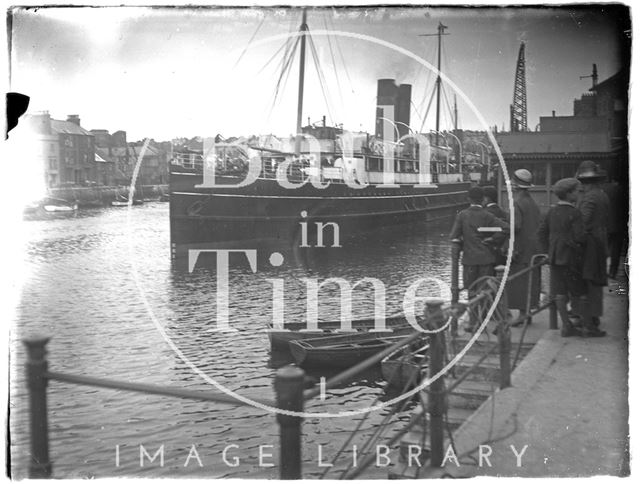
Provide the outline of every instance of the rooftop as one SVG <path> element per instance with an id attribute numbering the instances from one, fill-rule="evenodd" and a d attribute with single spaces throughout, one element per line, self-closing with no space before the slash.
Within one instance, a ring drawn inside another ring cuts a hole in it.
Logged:
<path id="1" fill-rule="evenodd" d="M 510 133 L 498 134 L 496 137 L 501 150 L 505 153 L 589 153 L 610 152 L 609 140 L 607 133 L 560 132 L 523 132 L 521 133 Z"/>
<path id="2" fill-rule="evenodd" d="M 64 134 L 75 134 L 80 135 L 93 136 L 93 134 L 83 128 L 72 122 L 68 121 L 63 121 L 59 120 L 51 119 L 51 128 L 53 132 Z"/>

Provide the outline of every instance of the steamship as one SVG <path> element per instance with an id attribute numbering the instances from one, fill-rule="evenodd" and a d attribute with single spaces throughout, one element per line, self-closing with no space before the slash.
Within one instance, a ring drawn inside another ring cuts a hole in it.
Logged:
<path id="1" fill-rule="evenodd" d="M 469 183 L 463 175 L 461 166 L 451 162 L 452 150 L 443 144 L 436 118 L 436 131 L 420 135 L 410 131 L 411 84 L 396 85 L 394 79 L 378 79 L 375 133 L 351 132 L 323 122 L 301 126 L 302 100 L 299 95 L 297 136 L 287 138 L 255 137 L 224 143 L 219 139 L 204 148 L 174 152 L 170 167 L 170 229 L 173 258 L 185 257 L 189 249 L 209 249 L 213 248 L 246 249 L 269 246 L 294 248 L 306 245 L 314 234 L 302 233 L 310 229 L 319 229 L 332 223 L 340 229 L 340 241 L 354 240 L 385 227 L 417 225 L 450 218 L 465 205 Z M 304 11 L 300 35 L 309 35 Z M 301 65 L 304 64 L 304 42 L 301 42 Z M 393 120 L 384 116 L 392 111 Z"/>

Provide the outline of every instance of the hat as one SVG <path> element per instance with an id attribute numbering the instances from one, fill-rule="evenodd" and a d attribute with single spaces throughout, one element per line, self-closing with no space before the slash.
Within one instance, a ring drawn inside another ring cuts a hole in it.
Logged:
<path id="1" fill-rule="evenodd" d="M 563 199 L 565 195 L 577 189 L 580 185 L 580 181 L 575 178 L 563 178 L 555 183 L 552 188 L 554 192 L 558 198 Z"/>
<path id="2" fill-rule="evenodd" d="M 469 189 L 468 194 L 468 196 L 471 201 L 477 202 L 481 202 L 483 197 L 483 191 L 481 187 L 477 186 L 473 186 Z"/>
<path id="3" fill-rule="evenodd" d="M 493 186 L 488 185 L 490 186 L 486 186 L 482 187 L 484 197 L 485 197 L 492 201 L 492 202 L 496 202 L 498 194 L 496 188 Z"/>
<path id="4" fill-rule="evenodd" d="M 581 181 L 589 182 L 590 181 L 599 181 L 606 178 L 606 172 L 599 169 L 598 165 L 594 162 L 590 160 L 584 160 L 579 166 L 576 174 L 576 178 Z"/>
<path id="5" fill-rule="evenodd" d="M 516 186 L 520 188 L 529 188 L 533 186 L 532 179 L 533 179 L 532 175 L 530 171 L 525 169 L 517 169 L 514 173 L 512 178 Z"/>

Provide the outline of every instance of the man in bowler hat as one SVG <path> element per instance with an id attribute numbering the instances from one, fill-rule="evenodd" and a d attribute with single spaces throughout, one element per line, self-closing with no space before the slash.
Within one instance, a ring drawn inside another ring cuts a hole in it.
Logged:
<path id="1" fill-rule="evenodd" d="M 580 163 L 576 177 L 583 185 L 583 194 L 577 208 L 581 213 L 586 235 L 584 262 L 582 274 L 587 284 L 588 297 L 590 314 L 583 322 L 585 329 L 595 336 L 604 336 L 605 332 L 598 329 L 603 311 L 603 286 L 608 285 L 606 261 L 607 257 L 607 243 L 609 208 L 609 201 L 601 186 L 606 176 L 593 161 L 587 160 Z"/>

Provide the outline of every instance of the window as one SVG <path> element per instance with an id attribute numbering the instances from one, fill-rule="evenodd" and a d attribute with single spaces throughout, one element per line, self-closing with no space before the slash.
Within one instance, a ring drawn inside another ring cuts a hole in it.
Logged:
<path id="1" fill-rule="evenodd" d="M 367 171 L 374 172 L 381 172 L 383 167 L 382 162 L 384 161 L 380 158 L 375 158 L 371 157 L 366 159 L 366 167 Z"/>
<path id="2" fill-rule="evenodd" d="M 57 162 L 57 158 L 55 157 L 49 157 L 49 170 L 57 170 L 58 167 Z"/>

